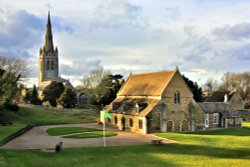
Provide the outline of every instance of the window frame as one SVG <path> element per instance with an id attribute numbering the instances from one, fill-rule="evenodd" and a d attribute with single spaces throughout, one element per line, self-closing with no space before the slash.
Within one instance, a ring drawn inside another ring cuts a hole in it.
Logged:
<path id="1" fill-rule="evenodd" d="M 143 129 L 143 121 L 140 119 L 139 118 L 138 125 L 139 129 Z"/>
<path id="2" fill-rule="evenodd" d="M 213 123 L 217 125 L 219 124 L 219 113 L 214 113 L 213 116 Z"/>
<path id="3" fill-rule="evenodd" d="M 178 91 L 177 90 L 174 94 L 174 104 L 180 104 L 180 92 Z"/>

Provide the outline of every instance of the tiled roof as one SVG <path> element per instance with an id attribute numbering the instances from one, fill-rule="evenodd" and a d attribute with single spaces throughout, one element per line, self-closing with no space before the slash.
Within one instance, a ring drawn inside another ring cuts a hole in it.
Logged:
<path id="1" fill-rule="evenodd" d="M 160 96 L 169 83 L 176 72 L 176 70 L 172 70 L 174 71 L 166 71 L 147 73 L 132 75 L 129 76 L 129 77 L 118 93 L 117 95 L 120 96 Z"/>
<path id="2" fill-rule="evenodd" d="M 137 115 L 141 117 L 143 117 L 147 115 L 159 102 L 160 101 L 159 99 L 141 98 L 116 98 L 107 108 L 110 112 L 130 115 Z"/>
<path id="3" fill-rule="evenodd" d="M 237 111 L 233 111 L 230 104 L 222 102 L 204 102 L 202 103 L 198 103 L 205 113 L 221 113 L 225 119 L 226 118 L 240 117 L 240 116 Z"/>
<path id="4" fill-rule="evenodd" d="M 206 100 L 206 102 L 224 102 L 224 97 L 227 93 L 228 97 L 228 100 L 229 102 L 232 96 L 233 96 L 234 92 L 226 91 L 216 91 L 212 93 L 211 96 L 209 96 Z"/>

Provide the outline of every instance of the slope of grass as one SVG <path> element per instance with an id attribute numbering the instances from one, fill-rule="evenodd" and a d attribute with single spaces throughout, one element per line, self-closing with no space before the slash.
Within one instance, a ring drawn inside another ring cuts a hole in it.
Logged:
<path id="1" fill-rule="evenodd" d="M 27 124 L 39 124 L 43 125 L 50 124 L 55 124 L 76 123 L 80 123 L 97 122 L 99 115 L 98 111 L 63 111 L 49 110 L 38 108 L 33 108 L 21 107 L 19 112 L 8 112 L 7 114 L 8 119 L 12 120 L 12 122 L 17 122 Z"/>
<path id="2" fill-rule="evenodd" d="M 77 133 L 89 132 L 94 131 L 100 131 L 97 129 L 92 128 L 78 127 L 60 127 L 56 128 L 51 128 L 46 130 L 48 131 L 46 131 L 49 135 L 53 136 L 57 136 L 70 134 Z"/>
<path id="3" fill-rule="evenodd" d="M 79 123 L 84 123 L 97 122 L 99 115 L 98 111 L 91 110 L 89 111 L 59 111 L 47 110 L 39 108 L 34 108 L 20 107 L 20 111 L 16 112 L 6 111 L 1 111 L 1 116 L 8 120 L 11 120 L 14 124 L 10 126 L 1 126 L 0 124 L 0 141 L 29 124 L 43 125 L 54 124 L 58 124 Z"/>
<path id="4" fill-rule="evenodd" d="M 16 124 L 15 122 L 13 125 L 9 126 L 1 126 L 0 124 L 0 141 L 7 137 L 8 136 L 10 136 L 12 134 L 25 127 L 27 125 L 18 123 Z"/>

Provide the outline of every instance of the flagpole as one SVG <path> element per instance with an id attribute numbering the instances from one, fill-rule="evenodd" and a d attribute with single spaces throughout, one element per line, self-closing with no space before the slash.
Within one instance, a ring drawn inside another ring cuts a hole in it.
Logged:
<path id="1" fill-rule="evenodd" d="M 106 143 L 105 132 L 105 116 L 102 118 L 104 118 L 103 121 L 103 137 L 104 147 L 106 147 Z M 104 110 L 104 112 L 105 112 L 105 111 Z"/>

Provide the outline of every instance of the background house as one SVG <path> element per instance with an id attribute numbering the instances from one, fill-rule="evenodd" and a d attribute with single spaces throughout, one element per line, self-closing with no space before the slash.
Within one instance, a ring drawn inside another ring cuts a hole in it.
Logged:
<path id="1" fill-rule="evenodd" d="M 242 119 L 240 115 L 237 111 L 234 111 L 229 103 L 219 102 L 205 102 L 201 103 L 198 103 L 201 107 L 203 110 L 205 114 L 205 128 L 214 128 L 221 127 L 225 128 L 236 127 L 241 127 L 242 125 Z"/>
<path id="2" fill-rule="evenodd" d="M 244 101 L 238 92 L 234 91 L 216 91 L 212 93 L 206 100 L 206 102 L 222 102 L 227 103 L 231 105 L 232 109 L 237 110 L 245 109 L 244 108 Z"/>

